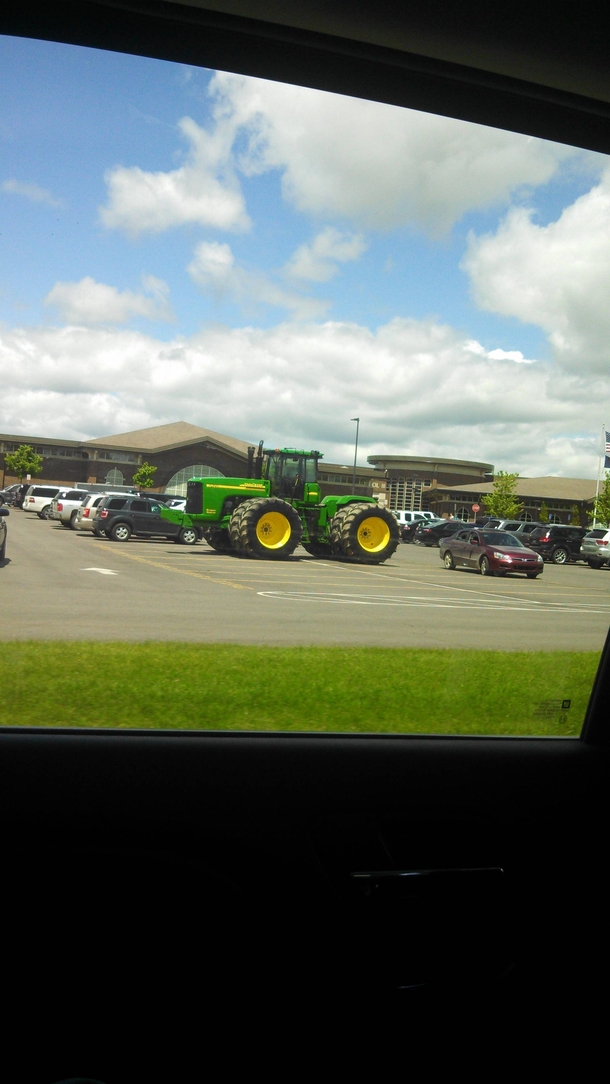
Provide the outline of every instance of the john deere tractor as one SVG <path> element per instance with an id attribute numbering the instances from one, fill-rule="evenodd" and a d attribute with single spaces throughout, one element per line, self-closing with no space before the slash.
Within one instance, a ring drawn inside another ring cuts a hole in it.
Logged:
<path id="1" fill-rule="evenodd" d="M 248 478 L 217 477 L 193 479 L 188 482 L 186 509 L 184 513 L 169 509 L 162 509 L 162 517 L 183 527 L 197 526 L 210 547 L 222 552 L 232 551 L 248 557 L 267 559 L 283 559 L 291 556 L 300 543 L 312 556 L 375 564 L 386 561 L 396 550 L 399 540 L 399 530 L 396 518 L 373 499 L 348 495 L 322 497 L 317 478 L 320 452 L 291 449 L 265 449 L 262 441 L 257 448 L 249 448 Z"/>

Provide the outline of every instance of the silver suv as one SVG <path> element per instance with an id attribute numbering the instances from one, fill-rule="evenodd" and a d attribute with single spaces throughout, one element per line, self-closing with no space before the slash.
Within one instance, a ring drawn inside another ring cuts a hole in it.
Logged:
<path id="1" fill-rule="evenodd" d="M 64 527 L 69 528 L 76 529 L 76 516 L 82 502 L 89 494 L 83 491 L 74 490 L 63 490 L 51 501 L 51 510 L 49 518 L 60 522 Z"/>
<path id="2" fill-rule="evenodd" d="M 610 564 L 610 530 L 604 527 L 601 528 L 595 528 L 589 531 L 582 540 L 580 548 L 580 552 L 581 558 L 587 562 L 591 568 L 601 569 L 606 564 Z"/>
<path id="3" fill-rule="evenodd" d="M 86 531 L 91 531 L 100 537 L 105 533 L 99 530 L 99 524 L 96 522 L 98 509 L 106 497 L 111 496 L 125 496 L 125 493 L 118 493 L 114 491 L 108 491 L 101 493 L 89 493 L 79 506 L 77 510 L 74 525 L 75 529 Z"/>

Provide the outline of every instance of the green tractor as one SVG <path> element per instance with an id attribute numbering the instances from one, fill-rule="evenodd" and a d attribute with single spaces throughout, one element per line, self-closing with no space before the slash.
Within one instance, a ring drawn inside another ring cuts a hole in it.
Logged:
<path id="1" fill-rule="evenodd" d="M 262 441 L 257 449 L 249 448 L 248 478 L 220 477 L 193 479 L 188 482 L 186 512 L 162 509 L 162 517 L 183 527 L 196 526 L 213 549 L 261 559 L 282 559 L 290 557 L 300 543 L 313 556 L 379 565 L 393 555 L 399 543 L 399 528 L 396 518 L 372 498 L 349 495 L 322 497 L 317 478 L 320 452 L 291 449 L 265 449 Z"/>

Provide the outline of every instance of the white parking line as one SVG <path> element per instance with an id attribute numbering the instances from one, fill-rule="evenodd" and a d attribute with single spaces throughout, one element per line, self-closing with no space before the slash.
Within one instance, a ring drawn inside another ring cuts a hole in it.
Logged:
<path id="1" fill-rule="evenodd" d="M 81 571 L 90 571 L 98 573 L 104 575 L 116 575 L 120 574 L 116 571 L 111 569 L 95 567 L 81 569 Z"/>
<path id="2" fill-rule="evenodd" d="M 461 599 L 436 598 L 429 596 L 402 596 L 372 595 L 332 592 L 266 591 L 258 591 L 257 595 L 283 601 L 312 602 L 328 602 L 333 604 L 405 607 L 463 609 L 472 609 L 503 612 L 510 611 L 545 613 L 557 613 L 558 609 L 564 613 L 601 614 L 610 614 L 610 606 L 603 609 L 594 609 L 584 606 L 578 607 L 561 604 L 539 604 L 537 608 L 528 603 L 524 605 L 514 605 L 514 600 L 509 598 L 504 600 L 504 604 L 499 604 L 499 600 L 488 601 L 484 599 Z"/>

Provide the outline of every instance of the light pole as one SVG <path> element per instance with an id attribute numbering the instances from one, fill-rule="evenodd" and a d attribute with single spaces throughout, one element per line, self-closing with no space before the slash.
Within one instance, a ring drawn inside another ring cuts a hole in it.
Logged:
<path id="1" fill-rule="evenodd" d="M 354 464 L 353 471 L 352 490 L 352 494 L 355 495 L 356 489 L 356 479 L 357 461 L 358 445 L 359 427 L 359 423 L 360 419 L 359 418 L 352 418 L 351 420 L 356 422 L 356 434 L 355 443 Z"/>

